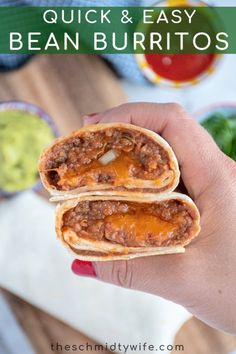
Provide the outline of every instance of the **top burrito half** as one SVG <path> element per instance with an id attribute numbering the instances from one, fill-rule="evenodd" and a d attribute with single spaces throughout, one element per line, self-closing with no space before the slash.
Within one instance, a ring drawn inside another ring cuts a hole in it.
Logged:
<path id="1" fill-rule="evenodd" d="M 41 179 L 46 189 L 57 199 L 67 199 L 84 194 L 102 194 L 103 191 L 109 191 L 112 193 L 118 191 L 142 193 L 149 193 L 170 192 L 174 190 L 178 184 L 180 174 L 177 160 L 173 151 L 167 142 L 160 136 L 152 131 L 134 125 L 121 123 L 109 123 L 105 124 L 89 125 L 72 133 L 71 135 L 57 139 L 51 146 L 44 151 L 40 159 L 39 168 Z"/>

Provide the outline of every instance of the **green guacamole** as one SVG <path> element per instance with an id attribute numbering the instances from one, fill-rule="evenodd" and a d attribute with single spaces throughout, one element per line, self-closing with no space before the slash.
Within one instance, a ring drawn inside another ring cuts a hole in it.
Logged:
<path id="1" fill-rule="evenodd" d="M 0 111 L 0 190 L 11 192 L 19 191 L 33 186 L 36 182 L 39 176 L 37 171 L 38 165 L 38 160 L 42 149 L 48 145 L 53 140 L 54 136 L 50 127 L 36 115 L 25 111 L 10 109 L 6 110 Z"/>
<path id="2" fill-rule="evenodd" d="M 210 133 L 222 151 L 231 158 L 236 161 L 236 115 L 231 115 L 226 117 L 226 116 L 220 113 L 213 114 L 207 119 L 202 122 L 202 126 Z"/>

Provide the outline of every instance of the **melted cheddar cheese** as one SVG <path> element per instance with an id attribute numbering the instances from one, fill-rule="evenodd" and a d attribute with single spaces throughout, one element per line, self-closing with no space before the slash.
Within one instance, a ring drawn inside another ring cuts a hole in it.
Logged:
<path id="1" fill-rule="evenodd" d="M 144 245 L 148 242 L 155 244 L 157 241 L 161 243 L 166 240 L 172 237 L 174 231 L 178 229 L 179 227 L 178 223 L 174 223 L 168 222 L 156 216 L 142 213 L 135 214 L 114 214 L 105 218 L 105 222 L 111 223 L 112 230 L 121 232 L 124 236 L 125 234 L 124 244 L 131 245 Z M 115 235 L 113 241 L 115 241 Z"/>
<path id="2" fill-rule="evenodd" d="M 157 186 L 163 184 L 163 181 L 167 180 L 168 183 L 173 176 L 173 172 L 167 166 L 163 166 L 163 173 L 158 177 L 155 176 L 155 173 L 143 170 L 141 162 L 130 153 L 124 153 L 122 152 L 116 159 L 105 165 L 101 164 L 97 159 L 88 164 L 77 167 L 75 170 L 61 171 L 59 167 L 58 173 L 60 177 L 58 184 L 60 186 L 74 188 L 81 185 L 92 186 L 98 183 L 105 183 L 111 184 L 114 186 L 124 185 L 132 180 L 136 180 L 138 183 L 138 179 L 133 175 L 133 171 L 136 167 L 143 171 L 145 181 L 146 180 L 154 181 Z M 104 175 L 104 177 L 108 176 L 107 180 L 102 178 Z M 99 176 L 101 176 L 101 178 L 99 181 Z M 109 175 L 111 179 L 109 180 Z"/>

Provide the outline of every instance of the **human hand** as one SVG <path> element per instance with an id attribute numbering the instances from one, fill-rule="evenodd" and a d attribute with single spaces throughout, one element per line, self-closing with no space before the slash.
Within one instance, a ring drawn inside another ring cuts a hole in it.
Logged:
<path id="1" fill-rule="evenodd" d="M 229 332 L 236 334 L 236 207 L 236 163 L 221 152 L 207 132 L 185 112 L 181 106 L 174 104 L 139 103 L 137 104 L 125 104 L 105 112 L 88 117 L 85 123 L 123 122 L 130 123 L 144 127 L 159 133 L 172 147 L 179 162 L 182 178 L 187 191 L 198 207 L 201 215 L 201 233 L 186 249 L 186 253 L 171 255 L 146 257 L 125 261 L 103 262 L 84 262 L 77 260 L 73 261 L 72 270 L 79 275 L 96 276 L 98 279 L 121 286 L 158 295 L 182 305 L 194 315 L 210 325 Z"/>

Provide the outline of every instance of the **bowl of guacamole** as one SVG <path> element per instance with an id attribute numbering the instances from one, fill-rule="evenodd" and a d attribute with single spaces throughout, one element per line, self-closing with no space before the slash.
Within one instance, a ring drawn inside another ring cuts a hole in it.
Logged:
<path id="1" fill-rule="evenodd" d="M 51 141 L 58 135 L 57 130 L 51 118 L 42 110 L 38 107 L 29 103 L 14 101 L 8 102 L 0 102 L 0 185 L 0 196 L 7 196 L 32 188 L 37 190 L 40 186 L 38 171 L 38 160 L 42 150 L 51 143 Z"/>
<path id="2" fill-rule="evenodd" d="M 236 103 L 226 103 L 224 104 L 214 105 L 209 108 L 205 109 L 196 116 L 201 125 L 209 132 L 214 139 L 217 144 L 222 151 L 231 158 L 236 161 Z"/>

